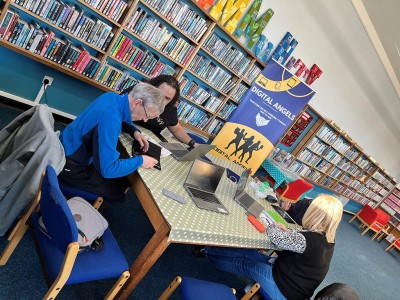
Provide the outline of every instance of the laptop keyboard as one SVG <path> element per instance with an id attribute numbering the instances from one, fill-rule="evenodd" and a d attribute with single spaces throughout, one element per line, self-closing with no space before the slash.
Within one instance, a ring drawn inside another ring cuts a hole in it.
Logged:
<path id="1" fill-rule="evenodd" d="M 205 201 L 212 203 L 220 203 L 220 202 L 216 197 L 214 194 L 212 194 L 202 191 L 190 188 L 188 188 L 194 197 L 199 198 Z"/>
<path id="2" fill-rule="evenodd" d="M 182 157 L 188 153 L 188 150 L 169 150 L 171 153 L 177 157 L 180 157 L 178 158 Z"/>

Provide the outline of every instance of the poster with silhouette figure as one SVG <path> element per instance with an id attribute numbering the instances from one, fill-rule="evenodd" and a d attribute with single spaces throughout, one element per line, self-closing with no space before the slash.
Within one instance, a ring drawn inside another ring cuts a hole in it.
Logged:
<path id="1" fill-rule="evenodd" d="M 234 112 L 224 126 L 217 135 L 212 144 L 217 146 L 211 153 L 215 155 L 232 161 L 246 168 L 252 168 L 253 173 L 256 171 L 272 150 L 309 101 L 316 93 L 296 76 L 291 73 L 273 59 L 271 59 L 267 65 L 251 86 Z"/>

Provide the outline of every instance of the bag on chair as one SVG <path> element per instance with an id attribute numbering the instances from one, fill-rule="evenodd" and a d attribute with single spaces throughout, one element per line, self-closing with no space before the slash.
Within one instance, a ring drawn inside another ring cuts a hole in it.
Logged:
<path id="1" fill-rule="evenodd" d="M 108 223 L 106 219 L 87 201 L 80 197 L 73 197 L 67 201 L 68 205 L 75 220 L 78 228 L 78 243 L 80 247 L 80 252 L 90 249 L 97 251 L 101 250 L 103 246 L 103 243 L 101 238 L 105 231 L 108 227 Z M 38 222 L 43 233 L 49 237 L 41 216 Z"/>

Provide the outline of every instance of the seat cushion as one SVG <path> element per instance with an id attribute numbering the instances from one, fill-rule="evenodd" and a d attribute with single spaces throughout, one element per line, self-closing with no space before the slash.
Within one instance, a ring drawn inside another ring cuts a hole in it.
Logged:
<path id="1" fill-rule="evenodd" d="M 104 246 L 101 250 L 97 252 L 90 250 L 79 253 L 76 260 L 71 274 L 66 284 L 70 284 L 95 280 L 118 277 L 125 271 L 129 269 L 128 264 L 115 239 L 108 228 L 102 236 Z M 56 246 L 52 242 L 52 241 L 41 232 L 37 223 L 38 215 L 34 214 L 31 219 L 33 224 L 33 228 L 36 239 L 37 238 L 41 253 L 49 276 L 52 281 L 57 277 L 64 259 L 64 253 Z"/>
<path id="2" fill-rule="evenodd" d="M 223 284 L 206 281 L 188 277 L 183 277 L 180 286 L 181 293 L 184 300 L 205 300 L 203 299 L 211 300 L 213 299 L 218 300 L 222 299 L 227 300 L 237 300 L 231 289 L 227 286 Z"/>

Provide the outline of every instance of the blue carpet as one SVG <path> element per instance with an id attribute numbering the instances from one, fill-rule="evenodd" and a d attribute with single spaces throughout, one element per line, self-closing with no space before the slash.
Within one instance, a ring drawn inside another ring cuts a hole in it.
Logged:
<path id="1" fill-rule="evenodd" d="M 362 299 L 381 300 L 394 300 L 399 299 L 397 285 L 400 272 L 400 256 L 398 251 L 384 252 L 388 244 L 384 241 L 380 243 L 370 240 L 370 235 L 361 236 L 357 221 L 351 224 L 347 223 L 351 216 L 345 214 L 339 228 L 337 235 L 337 241 L 330 271 L 318 290 L 327 285 L 334 282 L 341 282 L 346 283 L 353 287 Z M 237 276 L 219 271 L 203 259 L 194 257 L 190 245 L 172 244 L 153 267 L 128 299 L 157 299 L 176 275 L 190 276 L 226 284 L 237 289 L 239 297 L 242 293 L 242 288 L 246 284 L 246 280 Z M 38 258 L 31 235 L 26 234 L 6 265 L 0 268 L 0 299 L 38 299 L 42 298 L 47 289 Z M 151 225 L 133 191 L 127 193 L 127 199 L 122 203 L 109 203 L 101 211 L 109 223 L 110 227 L 129 263 L 133 262 L 154 232 Z M 101 299 L 113 285 L 114 279 L 80 284 L 64 287 L 56 299 Z M 7 240 L 0 236 L 0 252 L 4 249 Z M 1 121 L 6 113 L 0 106 Z M 313 197 L 322 191 L 316 190 L 309 196 Z M 177 292 L 171 299 L 179 299 Z M 10 121 L 14 118 L 9 116 Z"/>

